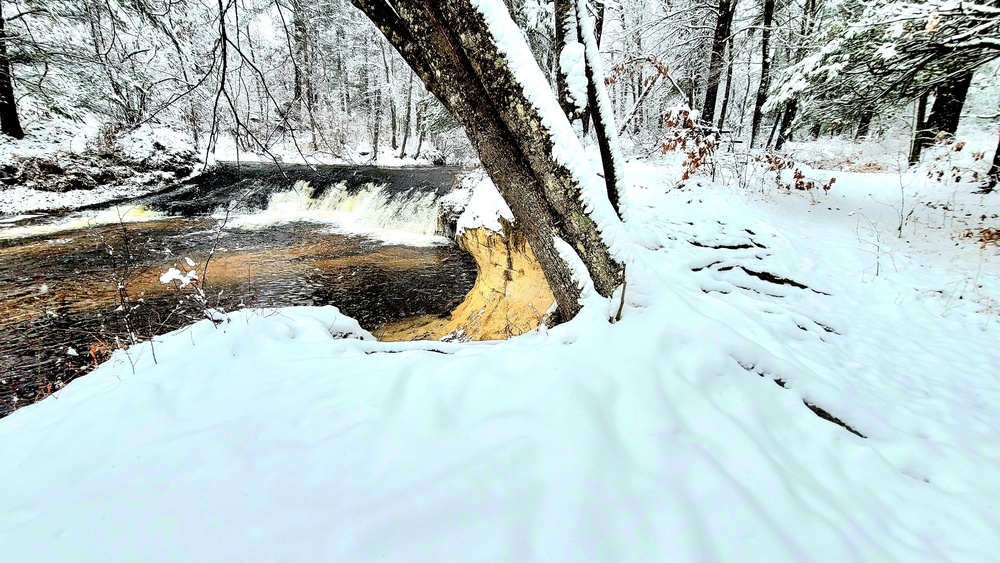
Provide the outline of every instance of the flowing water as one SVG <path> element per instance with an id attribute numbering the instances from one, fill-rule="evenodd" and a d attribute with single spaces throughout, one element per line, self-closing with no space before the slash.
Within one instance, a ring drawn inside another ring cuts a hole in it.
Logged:
<path id="1" fill-rule="evenodd" d="M 459 304 L 475 280 L 475 262 L 450 241 L 450 227 L 439 218 L 438 199 L 451 188 L 457 170 L 444 168 L 385 169 L 341 166 L 275 168 L 271 166 L 226 165 L 206 173 L 191 183 L 112 207 L 52 215 L 0 217 L 0 417 L 49 394 L 93 368 L 121 344 L 170 331 L 205 317 L 205 310 L 333 304 L 371 330 L 408 316 L 446 314 Z M 162 276 L 173 268 L 176 279 Z"/>

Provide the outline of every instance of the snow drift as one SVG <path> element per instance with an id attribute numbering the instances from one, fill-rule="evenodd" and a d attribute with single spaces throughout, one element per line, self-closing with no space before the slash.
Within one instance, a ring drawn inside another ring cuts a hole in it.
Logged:
<path id="1" fill-rule="evenodd" d="M 863 177 L 843 178 L 821 206 L 794 195 L 764 203 L 719 186 L 667 188 L 660 168 L 633 169 L 631 242 L 635 254 L 623 320 L 610 326 L 606 309 L 592 303 L 572 322 L 499 343 L 379 343 L 332 307 L 237 312 L 218 325 L 206 321 L 127 351 L 57 394 L 0 422 L 0 545 L 12 560 L 194 559 L 369 560 L 864 561 L 995 560 L 1000 550 L 1000 400 L 998 323 L 969 298 L 954 304 L 927 292 L 952 280 L 956 263 L 916 247 L 894 247 L 895 268 L 871 276 L 872 255 L 861 242 L 853 213 L 877 209 Z M 843 424 L 820 418 L 806 403 L 822 408 Z M 998 289 L 984 278 L 982 292 Z"/>

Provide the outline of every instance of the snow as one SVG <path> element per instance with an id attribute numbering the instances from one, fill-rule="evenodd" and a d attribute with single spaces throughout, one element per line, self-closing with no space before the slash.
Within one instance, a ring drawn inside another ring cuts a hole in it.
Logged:
<path id="1" fill-rule="evenodd" d="M 566 79 L 568 101 L 580 111 L 584 110 L 587 104 L 587 91 L 588 81 L 586 77 L 585 56 L 584 44 L 576 41 L 569 41 L 560 52 L 559 61 L 560 69 Z"/>
<path id="2" fill-rule="evenodd" d="M 124 156 L 136 160 L 140 160 L 152 157 L 157 153 L 157 144 L 165 148 L 168 153 L 175 154 L 193 150 L 193 143 L 189 135 L 166 127 L 154 127 L 148 124 L 144 124 L 117 139 L 117 144 Z"/>
<path id="3" fill-rule="evenodd" d="M 185 274 L 176 268 L 172 267 L 159 277 L 160 284 L 169 284 L 175 281 L 179 282 L 179 287 L 185 287 L 192 283 L 197 283 L 198 278 L 197 271 L 191 270 Z M 190 262 L 189 266 L 194 266 L 194 264 Z M 189 258 L 187 261 L 191 262 Z"/>
<path id="4" fill-rule="evenodd" d="M 370 144 L 359 144 L 341 154 L 336 154 L 328 151 L 310 149 L 304 142 L 288 140 L 278 142 L 268 148 L 266 152 L 250 152 L 238 148 L 232 138 L 223 136 L 219 139 L 208 159 L 209 164 L 220 162 L 258 162 L 267 163 L 278 162 L 288 164 L 320 165 L 333 164 L 370 164 L 387 167 L 433 166 L 432 160 L 428 155 L 418 159 L 411 156 L 399 157 L 398 150 L 387 147 L 380 147 L 377 160 L 372 158 L 372 148 Z M 421 153 L 425 155 L 435 154 L 430 142 L 425 142 Z M 456 155 L 446 155 L 448 162 L 463 160 Z M 412 146 L 411 150 L 415 150 L 415 139 Z"/>
<path id="5" fill-rule="evenodd" d="M 81 190 L 71 190 L 67 192 L 59 193 L 29 188 L 22 186 L 10 186 L 0 190 L 0 213 L 21 213 L 28 211 L 56 210 L 96 205 L 105 202 L 137 197 L 149 193 L 149 188 L 138 184 L 129 183 L 120 185 L 104 186 L 99 186 L 93 189 Z"/>
<path id="6" fill-rule="evenodd" d="M 471 195 L 457 221 L 456 231 L 459 236 L 465 231 L 481 227 L 497 232 L 503 233 L 503 229 L 500 220 L 502 219 L 512 226 L 515 222 L 513 214 L 488 175 L 483 174 L 478 177 L 478 182 L 471 189 Z M 460 193 L 452 198 L 462 197 Z"/>
<path id="7" fill-rule="evenodd" d="M 50 120 L 23 124 L 25 129 L 25 139 L 17 140 L 5 135 L 0 136 L 0 163 L 10 163 L 15 156 L 29 157 L 36 156 L 46 156 L 58 151 L 82 153 L 97 135 L 99 128 L 99 123 L 92 119 L 76 122 L 63 119 L 52 119 Z"/>
<path id="8" fill-rule="evenodd" d="M 988 217 L 1000 211 L 999 196 L 973 196 L 930 181 L 920 185 L 925 203 L 953 201 L 962 223 L 937 223 L 929 205 L 896 237 L 890 200 L 899 192 L 899 175 L 808 170 L 809 176 L 835 175 L 838 181 L 828 194 L 784 193 L 764 175 L 744 189 L 697 180 L 676 186 L 677 165 L 637 164 L 630 167 L 630 243 L 634 247 L 623 319 L 609 325 L 606 300 L 590 303 L 574 321 L 502 342 L 466 344 L 436 342 L 380 343 L 333 307 L 238 311 L 132 347 L 51 397 L 0 420 L 0 540 L 9 560 L 181 559 L 194 560 L 397 560 L 996 561 L 1000 548 L 1000 340 L 998 249 L 953 234 L 989 223 L 963 214 L 974 206 Z M 803 401 L 820 406 L 865 438 L 814 414 Z"/>

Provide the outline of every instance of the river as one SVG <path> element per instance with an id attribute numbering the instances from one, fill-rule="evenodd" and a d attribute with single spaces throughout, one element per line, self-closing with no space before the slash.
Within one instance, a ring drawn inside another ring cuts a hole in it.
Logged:
<path id="1" fill-rule="evenodd" d="M 475 261 L 451 242 L 451 226 L 439 219 L 439 199 L 452 188 L 457 168 L 379 168 L 350 166 L 284 167 L 245 165 L 222 165 L 191 181 L 157 194 L 94 209 L 0 218 L 0 417 L 57 391 L 71 380 L 90 371 L 117 346 L 177 329 L 206 316 L 206 310 L 333 304 L 377 334 L 381 325 L 413 315 L 445 315 L 457 306 L 475 282 Z M 162 276 L 173 268 L 181 277 L 195 271 L 190 283 Z"/>

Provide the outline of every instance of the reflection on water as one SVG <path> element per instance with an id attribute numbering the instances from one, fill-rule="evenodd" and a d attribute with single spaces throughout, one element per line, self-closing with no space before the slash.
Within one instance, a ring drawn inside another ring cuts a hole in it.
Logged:
<path id="1" fill-rule="evenodd" d="M 55 226 L 51 218 L 21 217 L 5 223 L 0 231 L 0 417 L 53 391 L 92 368 L 118 340 L 128 341 L 130 332 L 145 336 L 165 333 L 198 319 L 202 309 L 189 301 L 190 290 L 160 283 L 159 276 L 173 266 L 188 272 L 187 257 L 200 275 L 209 263 L 203 286 L 211 304 L 229 310 L 242 306 L 335 305 L 369 329 L 412 315 L 447 315 L 472 287 L 476 272 L 474 260 L 452 244 L 428 244 L 427 229 L 436 216 L 430 191 L 405 188 L 400 202 L 413 208 L 399 214 L 397 227 L 423 234 L 422 246 L 394 244 L 367 236 L 332 232 L 331 226 L 307 215 L 308 222 L 290 222 L 305 208 L 343 212 L 364 208 L 368 214 L 382 214 L 380 221 L 392 226 L 386 187 L 371 187 L 362 186 L 340 186 L 344 193 L 325 192 L 291 196 L 287 190 L 261 206 L 263 213 L 228 217 L 222 230 L 218 220 L 207 216 L 172 217 L 156 207 L 133 207 L 124 221 L 118 221 L 118 211 L 104 211 L 109 221 L 94 221 L 95 215 L 66 215 Z M 266 217 L 268 209 L 288 211 L 285 215 Z M 344 222 L 343 215 L 326 219 Z"/>

